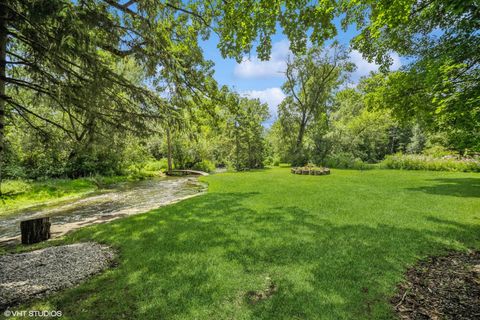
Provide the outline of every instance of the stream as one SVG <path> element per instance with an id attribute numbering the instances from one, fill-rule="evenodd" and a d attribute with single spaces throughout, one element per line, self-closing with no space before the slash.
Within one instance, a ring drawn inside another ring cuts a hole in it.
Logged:
<path id="1" fill-rule="evenodd" d="M 118 218 L 141 213 L 184 199 L 198 195 L 206 191 L 207 187 L 195 177 L 164 177 L 140 181 L 120 183 L 82 198 L 51 206 L 28 208 L 13 216 L 0 220 L 0 242 L 8 242 L 18 240 L 20 233 L 20 221 L 40 217 L 50 217 L 52 237 L 58 237 L 72 230 L 89 225 L 113 220 Z"/>

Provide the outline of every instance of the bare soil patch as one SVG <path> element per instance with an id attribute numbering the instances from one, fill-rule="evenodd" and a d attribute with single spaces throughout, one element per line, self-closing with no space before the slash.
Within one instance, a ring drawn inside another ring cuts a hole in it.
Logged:
<path id="1" fill-rule="evenodd" d="M 248 291 L 246 297 L 247 295 L 248 302 L 252 304 L 255 304 L 263 300 L 270 298 L 278 289 L 276 285 L 270 278 L 271 277 L 267 277 L 266 280 L 265 286 L 263 289 L 256 291 Z"/>

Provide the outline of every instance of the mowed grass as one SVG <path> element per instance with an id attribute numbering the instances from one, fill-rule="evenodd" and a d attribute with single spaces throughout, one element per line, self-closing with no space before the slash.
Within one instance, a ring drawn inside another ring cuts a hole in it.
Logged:
<path id="1" fill-rule="evenodd" d="M 389 301 L 406 268 L 427 255 L 438 254 L 450 249 L 463 250 L 480 248 L 480 178 L 478 174 L 381 170 L 360 171 L 332 170 L 331 176 L 304 176 L 290 174 L 287 167 L 254 172 L 218 174 L 204 178 L 209 184 L 208 194 L 136 216 L 83 229 L 69 236 L 65 242 L 94 240 L 114 246 L 119 252 L 117 266 L 75 288 L 19 308 L 23 310 L 39 309 L 62 310 L 65 319 L 389 319 L 395 316 Z M 269 298 L 252 303 L 247 292 L 264 290 L 268 283 L 268 276 L 278 289 Z"/>

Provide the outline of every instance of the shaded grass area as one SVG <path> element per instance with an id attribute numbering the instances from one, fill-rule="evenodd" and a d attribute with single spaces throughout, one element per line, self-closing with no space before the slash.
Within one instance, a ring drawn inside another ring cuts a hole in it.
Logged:
<path id="1" fill-rule="evenodd" d="M 204 178 L 210 185 L 208 194 L 143 214 L 83 229 L 67 237 L 66 243 L 91 240 L 109 244 L 119 250 L 118 266 L 77 287 L 43 300 L 18 308 L 22 310 L 39 309 L 62 310 L 65 319 L 376 319 L 389 319 L 395 317 L 389 300 L 407 268 L 423 257 L 450 249 L 463 250 L 480 247 L 480 177 L 475 174 L 378 170 L 364 171 L 332 170 L 331 176 L 303 176 L 290 174 L 286 167 L 258 172 L 228 173 Z M 252 304 L 248 293 L 263 291 L 267 282 L 274 285 L 276 291 L 267 298 Z"/>

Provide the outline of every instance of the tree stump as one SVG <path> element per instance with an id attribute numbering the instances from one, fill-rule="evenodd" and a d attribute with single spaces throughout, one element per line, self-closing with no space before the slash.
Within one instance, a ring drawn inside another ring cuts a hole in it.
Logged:
<path id="1" fill-rule="evenodd" d="M 31 244 L 36 243 L 50 239 L 50 227 L 51 225 L 48 217 L 43 217 L 45 218 L 40 218 L 22 221 L 21 221 L 20 225 L 21 231 L 22 244 Z"/>

